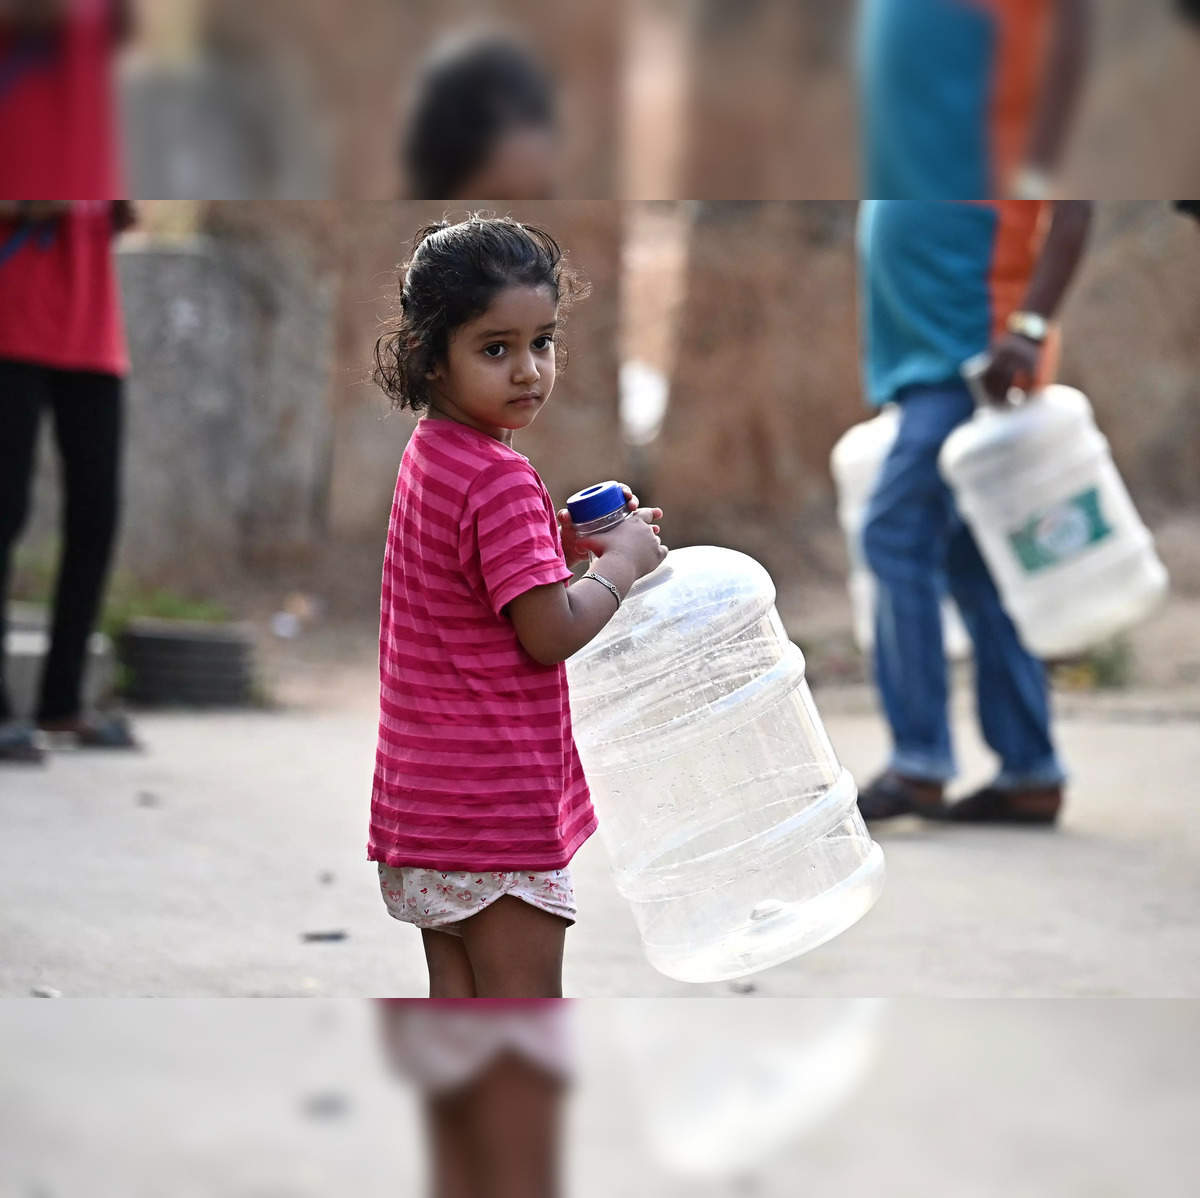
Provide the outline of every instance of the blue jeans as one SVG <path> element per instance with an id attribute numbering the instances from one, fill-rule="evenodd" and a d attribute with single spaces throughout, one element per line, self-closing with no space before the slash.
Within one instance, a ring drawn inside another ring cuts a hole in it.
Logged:
<path id="1" fill-rule="evenodd" d="M 943 591 L 950 591 L 973 643 L 978 715 L 984 739 L 1000 759 L 1001 770 L 994 784 L 1005 789 L 1061 783 L 1065 777 L 1051 740 L 1048 686 L 1044 666 L 1023 647 L 971 534 L 955 508 L 951 492 L 937 469 L 938 454 L 949 433 L 973 414 L 974 404 L 964 384 L 954 380 L 937 385 L 909 387 L 898 394 L 901 416 L 899 435 L 884 465 L 869 504 L 863 532 L 863 553 L 878 582 L 875 633 L 875 678 L 895 744 L 889 768 L 912 779 L 946 782 L 957 773 L 948 713 L 948 669 L 944 652 L 940 605 Z"/>

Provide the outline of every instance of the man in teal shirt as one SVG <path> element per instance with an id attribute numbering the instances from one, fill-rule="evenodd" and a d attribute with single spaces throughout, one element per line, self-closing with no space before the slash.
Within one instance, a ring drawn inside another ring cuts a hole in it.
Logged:
<path id="1" fill-rule="evenodd" d="M 874 676 L 892 733 L 893 751 L 885 769 L 860 794 L 860 810 L 869 821 L 910 813 L 973 822 L 1055 822 L 1066 778 L 1051 736 L 1048 687 L 1043 666 L 1024 648 L 937 466 L 939 451 L 952 430 L 971 416 L 975 405 L 960 372 L 968 358 L 990 354 L 984 385 L 991 401 L 1003 405 L 1013 384 L 1029 389 L 1048 378 L 1053 369 L 1052 320 L 1082 255 L 1091 214 L 1090 205 L 998 196 L 1045 196 L 1080 79 L 1088 0 L 864 0 L 860 33 L 864 200 L 859 229 L 863 377 L 870 403 L 899 405 L 899 433 L 874 490 L 863 531 L 863 552 L 877 580 Z M 980 730 L 1001 763 L 993 782 L 948 808 L 942 796 L 957 770 L 948 717 L 948 685 L 939 606 L 947 589 L 955 600 L 973 641 Z"/>

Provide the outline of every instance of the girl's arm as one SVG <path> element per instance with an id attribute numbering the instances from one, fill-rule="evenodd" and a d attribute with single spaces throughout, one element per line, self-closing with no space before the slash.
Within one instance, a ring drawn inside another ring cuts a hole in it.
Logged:
<path id="1" fill-rule="evenodd" d="M 506 609 L 523 647 L 538 663 L 549 666 L 563 662 L 588 643 L 606 626 L 618 609 L 612 593 L 600 583 L 582 576 L 569 585 L 557 584 L 536 587 L 513 599 Z M 656 510 L 636 513 L 612 531 L 589 539 L 587 544 L 600 558 L 597 571 L 613 583 L 623 598 L 636 581 L 657 567 L 667 554 L 652 526 Z"/>

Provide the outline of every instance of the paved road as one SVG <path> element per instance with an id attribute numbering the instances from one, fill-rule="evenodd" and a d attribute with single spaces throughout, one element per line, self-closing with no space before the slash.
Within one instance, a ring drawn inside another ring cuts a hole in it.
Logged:
<path id="1" fill-rule="evenodd" d="M 363 850 L 374 731 L 370 698 L 336 709 L 247 714 L 145 716 L 139 725 L 150 751 L 137 757 L 60 755 L 43 771 L 0 772 L 0 996 L 23 996 L 42 985 L 72 996 L 419 995 L 425 982 L 416 932 L 385 917 Z M 815 952 L 756 977 L 759 995 L 1200 996 L 1200 794 L 1200 725 L 1190 719 L 1162 721 L 1082 710 L 1062 721 L 1060 740 L 1077 779 L 1064 825 L 1057 832 L 952 828 L 902 822 L 878 832 L 890 870 L 884 897 L 862 923 Z M 630 913 L 612 886 L 598 836 L 575 859 L 581 918 L 568 937 L 566 984 L 570 994 L 612 996 L 727 994 L 726 985 L 693 987 L 659 976 L 643 959 Z M 825 722 L 843 760 L 860 779 L 876 767 L 884 751 L 883 727 L 869 712 L 830 702 Z M 986 778 L 987 762 L 964 717 L 960 720 L 969 780 Z M 345 932 L 342 940 L 304 941 L 309 932 Z"/>

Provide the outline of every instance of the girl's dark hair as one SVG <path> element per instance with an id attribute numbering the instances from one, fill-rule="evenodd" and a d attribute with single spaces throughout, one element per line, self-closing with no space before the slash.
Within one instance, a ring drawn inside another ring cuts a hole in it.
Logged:
<path id="1" fill-rule="evenodd" d="M 512 220 L 476 214 L 459 223 L 439 222 L 422 227 L 414 237 L 412 256 L 401 272 L 400 314 L 375 343 L 373 379 L 392 400 L 393 407 L 421 411 L 429 406 L 428 371 L 446 356 L 452 331 L 486 311 L 499 292 L 509 286 L 548 286 L 551 290 L 562 321 L 573 302 L 587 294 L 590 287 L 567 263 L 557 241 L 543 229 Z M 565 345 L 555 339 L 560 364 L 565 365 Z"/>
<path id="2" fill-rule="evenodd" d="M 484 35 L 454 43 L 433 55 L 425 70 L 400 149 L 413 198 L 442 199 L 459 195 L 462 187 L 483 167 L 498 140 L 512 129 L 527 126 L 555 128 L 556 119 L 554 87 L 548 74 L 524 47 L 501 35 Z"/>

